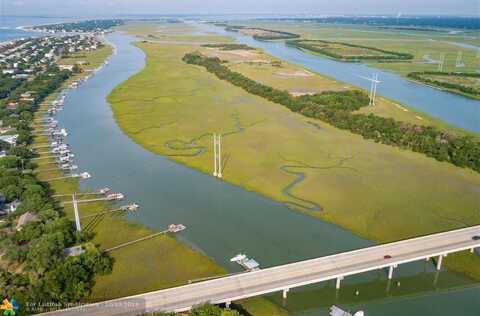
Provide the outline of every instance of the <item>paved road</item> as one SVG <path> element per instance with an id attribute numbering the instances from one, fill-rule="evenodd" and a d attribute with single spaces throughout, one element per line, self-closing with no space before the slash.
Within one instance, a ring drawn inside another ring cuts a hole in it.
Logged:
<path id="1" fill-rule="evenodd" d="M 207 302 L 216 303 L 222 303 L 273 292 L 334 279 L 367 271 L 375 270 L 436 256 L 440 256 L 459 251 L 480 247 L 480 240 L 472 240 L 473 236 L 480 235 L 480 225 L 473 227 L 380 245 L 323 257 L 221 278 L 148 293 L 85 306 L 82 310 L 77 308 L 48 313 L 52 315 L 77 315 L 83 312 L 87 315 L 130 315 L 137 313 L 156 310 L 167 311 L 177 311 L 186 310 L 195 305 Z M 384 259 L 384 255 L 390 255 L 391 259 Z"/>

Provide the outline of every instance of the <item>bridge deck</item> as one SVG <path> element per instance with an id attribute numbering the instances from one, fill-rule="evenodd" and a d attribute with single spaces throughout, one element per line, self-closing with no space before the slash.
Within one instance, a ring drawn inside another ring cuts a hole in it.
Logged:
<path id="1" fill-rule="evenodd" d="M 473 236 L 480 235 L 480 225 L 472 227 L 395 242 L 298 262 L 221 278 L 138 295 L 90 305 L 83 307 L 85 313 L 89 315 L 120 315 L 123 310 L 126 314 L 144 310 L 151 311 L 179 311 L 186 310 L 195 305 L 207 302 L 214 303 L 222 303 L 240 299 L 334 279 L 367 271 L 375 270 L 432 257 L 469 249 L 480 247 L 480 240 L 472 240 Z M 57 315 L 77 315 L 82 312 L 76 308 L 49 313 Z M 384 255 L 390 255 L 391 259 L 384 259 Z"/>

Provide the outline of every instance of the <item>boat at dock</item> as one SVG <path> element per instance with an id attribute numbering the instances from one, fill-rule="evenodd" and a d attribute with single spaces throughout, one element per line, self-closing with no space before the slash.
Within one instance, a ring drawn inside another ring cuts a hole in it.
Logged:
<path id="1" fill-rule="evenodd" d="M 124 198 L 124 195 L 121 193 L 109 193 L 111 194 L 107 194 L 106 197 L 107 200 L 120 200 Z"/>
<path id="2" fill-rule="evenodd" d="M 238 255 L 230 259 L 231 262 L 235 262 L 239 264 L 241 266 L 247 271 L 252 271 L 259 270 L 259 263 L 253 259 L 248 258 L 245 254 L 238 254 Z"/>

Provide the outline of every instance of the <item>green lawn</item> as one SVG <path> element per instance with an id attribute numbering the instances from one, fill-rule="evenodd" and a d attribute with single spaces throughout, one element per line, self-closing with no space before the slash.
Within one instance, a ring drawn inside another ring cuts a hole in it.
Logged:
<path id="1" fill-rule="evenodd" d="M 360 137 L 294 113 L 281 106 L 249 94 L 238 88 L 218 79 L 201 68 L 185 64 L 181 59 L 184 54 L 198 48 L 198 46 L 152 43 L 138 43 L 147 55 L 147 68 L 116 88 L 109 97 L 115 117 L 122 130 L 136 142 L 153 152 L 164 155 L 208 174 L 212 173 L 211 133 L 223 133 L 224 176 L 227 181 L 277 200 L 304 205 L 299 210 L 317 218 L 333 222 L 369 239 L 384 242 L 480 223 L 478 208 L 480 204 L 480 175 L 468 169 L 463 169 L 411 152 L 365 140 Z M 463 253 L 461 259 L 449 266 L 480 279 L 480 259 Z M 247 68 L 252 79 L 268 82 L 280 81 L 285 79 L 269 77 L 268 70 L 248 68 L 243 64 L 230 66 L 238 69 Z M 402 115 L 408 120 L 427 121 L 428 117 L 417 119 L 418 113 L 407 112 L 386 100 L 383 108 L 393 109 L 387 115 Z M 286 165 L 287 171 L 305 173 L 305 180 L 290 189 L 290 198 L 281 192 L 297 178 L 282 170 Z M 305 210 L 314 203 L 323 207 L 322 213 Z M 285 88 L 302 88 L 293 78 L 290 84 L 283 82 Z M 308 80 L 326 80 L 314 77 Z M 264 73 L 257 77 L 254 73 Z M 333 86 L 341 84 L 329 82 Z"/>

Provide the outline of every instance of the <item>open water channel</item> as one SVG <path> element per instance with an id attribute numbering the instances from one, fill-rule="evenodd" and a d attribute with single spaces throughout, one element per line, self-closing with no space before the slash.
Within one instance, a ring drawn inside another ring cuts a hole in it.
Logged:
<path id="1" fill-rule="evenodd" d="M 177 237 L 212 258 L 230 271 L 238 271 L 238 267 L 230 263 L 228 259 L 241 252 L 256 259 L 264 267 L 320 256 L 371 245 L 372 243 L 334 225 L 307 216 L 291 210 L 284 205 L 220 181 L 210 176 L 188 168 L 146 150 L 135 143 L 120 130 L 113 118 L 111 110 L 106 98 L 113 88 L 144 67 L 144 56 L 141 50 L 131 45 L 132 38 L 116 32 L 107 38 L 117 49 L 108 64 L 77 89 L 69 91 L 65 103 L 65 109 L 57 115 L 61 125 L 69 131 L 68 141 L 76 155 L 76 161 L 82 170 L 90 172 L 94 177 L 84 183 L 84 187 L 95 189 L 107 185 L 118 191 L 125 193 L 129 200 L 139 203 L 141 207 L 139 212 L 129 216 L 131 220 L 159 230 L 171 223 L 183 223 L 188 229 Z M 369 315 L 478 315 L 480 292 L 478 285 L 461 276 L 445 271 L 436 274 L 432 265 L 424 262 L 403 265 L 396 270 L 395 280 L 389 285 L 384 270 L 347 278 L 340 292 L 336 293 L 333 282 L 292 290 L 286 303 L 276 294 L 267 297 L 282 304 L 295 315 L 327 315 L 328 308 L 333 302 L 351 310 L 362 309 Z"/>

